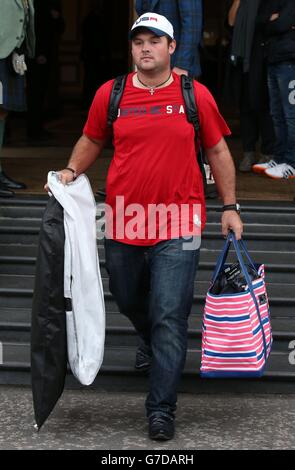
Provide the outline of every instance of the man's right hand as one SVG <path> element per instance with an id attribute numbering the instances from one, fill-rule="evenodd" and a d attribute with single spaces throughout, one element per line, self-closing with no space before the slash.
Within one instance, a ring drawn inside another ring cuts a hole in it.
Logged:
<path id="1" fill-rule="evenodd" d="M 63 170 L 57 172 L 59 179 L 60 180 L 62 184 L 66 185 L 74 181 L 74 176 L 73 172 L 67 169 L 63 169 Z M 44 186 L 45 191 L 50 191 L 50 189 L 47 183 Z"/>

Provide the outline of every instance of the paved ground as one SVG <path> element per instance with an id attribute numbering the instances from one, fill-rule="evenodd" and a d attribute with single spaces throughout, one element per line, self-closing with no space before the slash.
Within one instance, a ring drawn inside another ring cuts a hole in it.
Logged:
<path id="1" fill-rule="evenodd" d="M 47 422 L 38 434 L 33 428 L 33 412 L 30 388 L 0 386 L 0 449 L 34 449 L 47 450 L 54 449 L 83 450 L 157 450 L 161 449 L 186 450 L 211 449 L 295 449 L 295 395 L 198 395 L 180 394 L 176 424 L 177 428 L 175 439 L 169 443 L 159 444 L 149 440 L 147 436 L 147 426 L 144 414 L 144 394 L 128 393 L 105 393 L 88 390 L 65 391 L 61 399 Z"/>

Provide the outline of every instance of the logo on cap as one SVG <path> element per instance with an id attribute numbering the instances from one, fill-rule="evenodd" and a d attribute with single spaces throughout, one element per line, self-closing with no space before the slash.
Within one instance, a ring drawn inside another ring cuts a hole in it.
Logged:
<path id="1" fill-rule="evenodd" d="M 158 19 L 154 17 L 141 17 L 134 23 L 137 25 L 142 22 L 147 21 L 154 21 L 158 22 Z"/>

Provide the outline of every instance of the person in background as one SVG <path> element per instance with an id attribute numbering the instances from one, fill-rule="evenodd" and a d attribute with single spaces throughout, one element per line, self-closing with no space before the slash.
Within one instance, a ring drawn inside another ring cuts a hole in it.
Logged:
<path id="1" fill-rule="evenodd" d="M 28 59 L 27 88 L 27 137 L 30 144 L 40 144 L 44 141 L 46 143 L 50 139 L 51 135 L 44 127 L 44 110 L 46 94 L 48 87 L 52 58 L 52 48 L 54 44 L 55 33 L 62 34 L 64 27 L 64 22 L 60 12 L 55 5 L 52 0 L 34 0 L 35 14 L 35 23 L 36 45 L 35 58 Z"/>
<path id="2" fill-rule="evenodd" d="M 95 94 L 100 85 L 107 80 L 109 71 L 109 57 L 110 59 L 109 41 L 105 41 L 109 34 L 108 29 L 108 25 L 105 20 L 104 8 L 103 7 L 103 0 L 94 0 L 92 3 L 92 8 L 90 12 L 83 21 L 82 26 L 82 38 L 81 57 L 84 67 L 83 98 L 83 108 L 88 109 L 91 104 Z"/>
<path id="3" fill-rule="evenodd" d="M 268 82 L 270 97 L 270 107 L 276 135 L 276 144 L 274 154 L 274 159 L 267 163 L 263 164 L 257 164 L 252 167 L 254 172 L 263 174 L 274 179 L 295 179 L 295 0 L 263 0 L 264 7 L 258 19 L 260 24 L 263 29 L 267 42 Z"/>
<path id="4" fill-rule="evenodd" d="M 262 163 L 269 162 L 273 156 L 275 137 L 272 119 L 270 115 L 269 104 L 269 96 L 267 84 L 267 64 L 265 58 L 265 46 L 263 38 L 263 33 L 257 22 L 261 0 L 234 0 L 228 14 L 228 23 L 233 29 L 233 34 L 230 58 L 235 70 L 235 79 L 239 82 L 234 85 L 239 87 L 240 124 L 241 128 L 241 136 L 244 155 L 239 165 L 240 172 L 250 172 L 254 163 Z M 261 139 L 260 156 L 256 157 L 256 146 Z"/>
<path id="5" fill-rule="evenodd" d="M 50 72 L 49 83 L 46 96 L 46 109 L 45 113 L 48 120 L 51 119 L 53 120 L 61 117 L 63 108 L 61 97 L 60 84 L 61 71 L 60 68 L 60 50 L 62 35 L 66 29 L 66 23 L 62 13 L 62 0 L 51 0 L 51 10 L 58 20 L 57 27 L 53 29 L 53 36 L 51 42 L 51 51 Z"/>
<path id="6" fill-rule="evenodd" d="M 203 4 L 202 0 L 136 0 L 135 10 L 139 16 L 146 12 L 154 12 L 165 16 L 173 24 L 177 46 L 176 52 L 172 59 L 172 68 L 179 75 L 184 74 L 192 76 L 196 78 L 201 75 L 201 70 L 199 49 L 202 43 L 203 23 Z"/>
<path id="7" fill-rule="evenodd" d="M 33 0 L 1 0 L 0 29 L 0 159 L 2 149 L 5 129 L 5 121 L 9 111 L 22 112 L 26 110 L 25 83 L 24 75 L 27 69 L 25 61 L 25 57 L 33 57 L 35 50 L 34 11 Z M 4 173 L 0 160 L 0 197 L 10 197 L 14 195 L 13 189 L 25 189 L 25 184 L 20 182 L 15 181 Z"/>

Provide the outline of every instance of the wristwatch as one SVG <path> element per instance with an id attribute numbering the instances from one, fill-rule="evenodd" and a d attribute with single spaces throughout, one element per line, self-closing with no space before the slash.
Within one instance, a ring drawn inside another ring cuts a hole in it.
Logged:
<path id="1" fill-rule="evenodd" d="M 73 174 L 73 181 L 77 178 L 77 174 L 75 170 L 70 167 L 66 167 L 65 169 L 71 171 Z"/>
<path id="2" fill-rule="evenodd" d="M 235 203 L 237 204 L 224 205 L 222 209 L 223 213 L 225 211 L 231 210 L 236 211 L 239 215 L 241 211 L 241 207 L 239 203 Z"/>

